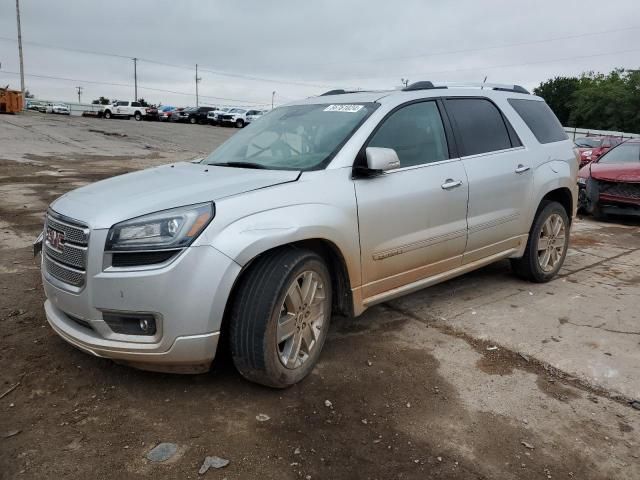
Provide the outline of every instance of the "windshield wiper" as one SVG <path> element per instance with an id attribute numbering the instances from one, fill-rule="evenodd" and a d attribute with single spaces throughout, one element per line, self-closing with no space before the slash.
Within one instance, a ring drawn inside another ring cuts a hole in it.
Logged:
<path id="1" fill-rule="evenodd" d="M 267 169 L 264 165 L 258 163 L 248 162 L 237 161 L 233 162 L 228 162 L 214 163 L 209 165 L 216 166 L 221 166 L 239 168 L 262 169 Z"/>

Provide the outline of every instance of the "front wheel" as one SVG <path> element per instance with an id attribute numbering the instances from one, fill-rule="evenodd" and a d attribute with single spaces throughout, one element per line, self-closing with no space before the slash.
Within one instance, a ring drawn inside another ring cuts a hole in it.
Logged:
<path id="1" fill-rule="evenodd" d="M 237 128 L 243 128 L 244 126 L 244 121 L 242 119 L 238 119 L 235 124 Z"/>
<path id="2" fill-rule="evenodd" d="M 562 266 L 568 249 L 570 228 L 568 216 L 563 206 L 557 202 L 547 202 L 537 214 L 530 232 L 525 252 L 523 258 L 511 260 L 513 271 L 521 278 L 538 283 L 548 282 L 555 276 Z"/>
<path id="3" fill-rule="evenodd" d="M 189 120 L 189 121 L 191 124 L 195 124 L 197 123 L 197 119 L 195 117 L 191 117 Z"/>
<path id="4" fill-rule="evenodd" d="M 299 382 L 311 372 L 318 359 L 327 335 L 331 314 L 332 289 L 330 275 L 323 259 L 313 252 L 296 248 L 284 247 L 267 254 L 257 260 L 246 273 L 233 300 L 230 321 L 230 335 L 231 351 L 234 363 L 239 372 L 250 381 L 276 388 L 284 388 Z"/>

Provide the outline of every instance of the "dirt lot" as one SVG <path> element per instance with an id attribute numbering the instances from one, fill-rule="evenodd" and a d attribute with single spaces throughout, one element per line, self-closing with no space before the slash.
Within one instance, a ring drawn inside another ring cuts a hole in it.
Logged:
<path id="1" fill-rule="evenodd" d="M 225 469 L 208 471 L 203 478 L 352 479 L 477 479 L 640 478 L 640 412 L 629 403 L 640 398 L 640 235 L 637 223 L 619 219 L 598 223 L 585 219 L 575 222 L 571 251 L 560 277 L 546 285 L 533 285 L 514 279 L 505 262 L 375 308 L 356 320 L 334 318 L 320 364 L 307 380 L 285 391 L 268 390 L 242 381 L 225 355 L 218 358 L 211 373 L 197 376 L 173 376 L 138 371 L 78 352 L 54 334 L 45 320 L 39 270 L 29 244 L 39 231 L 47 203 L 71 188 L 143 167 L 203 155 L 235 132 L 231 128 L 24 115 L 0 117 L 0 464 L 0 478 L 196 478 L 204 457 L 216 455 L 231 461 Z M 165 463 L 151 463 L 144 455 L 161 441 L 178 444 L 177 453 Z M 257 421 L 258 413 L 269 415 L 268 421 Z"/>

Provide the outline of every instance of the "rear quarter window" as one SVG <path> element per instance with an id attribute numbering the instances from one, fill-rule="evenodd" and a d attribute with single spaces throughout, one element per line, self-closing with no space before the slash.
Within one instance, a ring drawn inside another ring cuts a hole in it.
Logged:
<path id="1" fill-rule="evenodd" d="M 543 101 L 520 99 L 512 99 L 507 100 L 526 124 L 540 143 L 545 144 L 567 140 L 568 137 L 558 119 L 548 105 Z"/>

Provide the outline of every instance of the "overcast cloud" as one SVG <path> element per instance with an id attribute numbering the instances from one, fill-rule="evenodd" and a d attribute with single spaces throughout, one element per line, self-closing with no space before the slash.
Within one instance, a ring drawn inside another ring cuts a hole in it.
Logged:
<path id="1" fill-rule="evenodd" d="M 284 1 L 69 0 L 21 0 L 26 87 L 38 97 L 63 101 L 77 100 L 75 86 L 83 86 L 83 102 L 102 96 L 123 99 L 133 98 L 133 56 L 141 59 L 138 64 L 139 96 L 153 102 L 182 106 L 195 104 L 195 63 L 201 65 L 200 104 L 269 104 L 274 90 L 276 105 L 336 88 L 392 88 L 398 86 L 401 78 L 416 80 L 482 81 L 486 74 L 489 82 L 516 83 L 531 89 L 543 80 L 558 75 L 577 74 L 587 70 L 608 71 L 616 67 L 640 68 L 640 3 L 636 0 L 533 1 L 529 2 L 461 0 L 349 1 L 344 0 Z M 15 0 L 0 0 L 0 84 L 19 88 L 19 77 L 9 72 L 19 72 L 16 38 Z M 112 57 L 47 48 L 36 44 L 109 53 L 129 58 Z M 71 80 L 46 79 L 28 75 L 63 77 Z M 186 94 L 160 92 L 150 89 L 169 90 Z M 178 68 L 147 61 L 185 66 Z M 124 85 L 100 85 L 89 81 Z M 245 76 L 275 80 L 252 80 Z M 215 74 L 222 71 L 238 77 Z"/>

